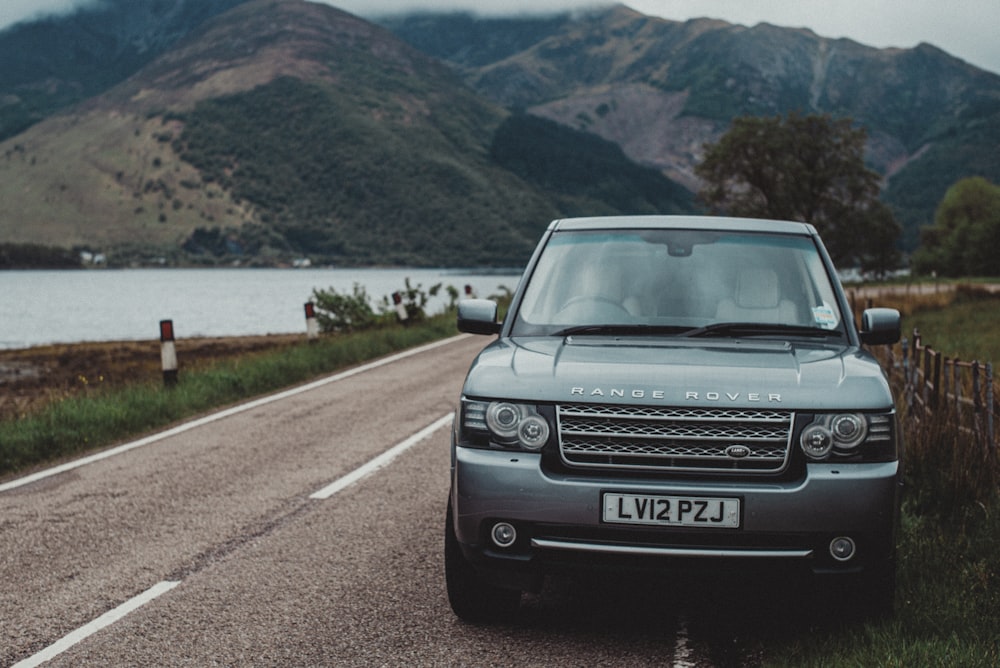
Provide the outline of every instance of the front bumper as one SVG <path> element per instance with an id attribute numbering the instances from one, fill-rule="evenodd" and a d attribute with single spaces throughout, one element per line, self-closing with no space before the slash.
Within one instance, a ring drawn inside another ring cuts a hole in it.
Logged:
<path id="1" fill-rule="evenodd" d="M 898 462 L 870 464 L 808 464 L 803 479 L 795 481 L 658 480 L 549 474 L 543 471 L 537 454 L 453 447 L 452 494 L 456 535 L 467 558 L 483 572 L 499 582 L 529 588 L 527 583 L 545 572 L 566 567 L 605 567 L 633 569 L 713 568 L 730 570 L 793 564 L 818 574 L 859 573 L 883 568 L 893 561 L 901 476 Z M 739 498 L 741 513 L 739 528 L 727 529 L 621 525 L 602 522 L 602 493 Z M 517 541 L 501 549 L 490 540 L 491 528 L 500 521 L 516 527 Z M 829 550 L 832 539 L 849 536 L 858 549 L 849 560 L 834 559 Z"/>

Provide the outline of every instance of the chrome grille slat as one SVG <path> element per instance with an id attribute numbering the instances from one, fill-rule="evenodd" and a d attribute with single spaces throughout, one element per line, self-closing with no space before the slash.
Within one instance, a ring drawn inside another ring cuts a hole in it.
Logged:
<path id="1" fill-rule="evenodd" d="M 626 406 L 594 404 L 569 404 L 557 406 L 560 454 L 564 462 L 571 467 L 700 472 L 737 470 L 752 473 L 774 473 L 784 469 L 789 458 L 793 413 L 786 411 L 739 409 L 689 409 L 673 407 Z M 732 457 L 726 450 L 735 445 L 744 446 L 747 451 L 743 457 Z"/>

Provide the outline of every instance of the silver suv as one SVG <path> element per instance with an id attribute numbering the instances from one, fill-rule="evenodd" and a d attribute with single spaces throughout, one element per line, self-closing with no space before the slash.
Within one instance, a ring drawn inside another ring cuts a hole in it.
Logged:
<path id="1" fill-rule="evenodd" d="M 665 573 L 688 567 L 744 568 L 771 564 L 824 577 L 877 613 L 891 612 L 894 593 L 895 539 L 901 484 L 901 446 L 892 393 L 882 370 L 862 344 L 891 344 L 900 338 L 900 317 L 893 309 L 868 309 L 858 331 L 828 255 L 813 226 L 800 223 L 727 218 L 646 216 L 558 220 L 549 226 L 529 263 L 502 324 L 493 301 L 472 299 L 459 303 L 458 326 L 462 332 L 500 335 L 477 356 L 467 375 L 452 436 L 451 483 L 446 525 L 445 556 L 448 597 L 455 614 L 468 621 L 494 620 L 516 612 L 523 591 L 539 591 L 545 574 L 571 568 L 651 569 Z"/>

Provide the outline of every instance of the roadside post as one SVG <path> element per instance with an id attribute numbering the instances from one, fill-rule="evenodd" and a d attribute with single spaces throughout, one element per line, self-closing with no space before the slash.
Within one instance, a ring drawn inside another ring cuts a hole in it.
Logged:
<path id="1" fill-rule="evenodd" d="M 392 294 L 393 301 L 397 315 L 399 321 L 404 322 L 408 319 L 408 314 L 400 292 L 398 290 Z"/>
<path id="2" fill-rule="evenodd" d="M 178 365 L 175 344 L 175 338 L 172 320 L 160 320 L 160 327 L 161 353 L 161 362 L 164 385 L 167 387 L 171 387 L 177 384 L 178 378 Z"/>
<path id="3" fill-rule="evenodd" d="M 315 311 L 315 306 L 313 302 L 308 302 L 304 304 L 306 324 L 307 341 L 312 342 L 317 341 L 319 334 L 319 325 Z"/>

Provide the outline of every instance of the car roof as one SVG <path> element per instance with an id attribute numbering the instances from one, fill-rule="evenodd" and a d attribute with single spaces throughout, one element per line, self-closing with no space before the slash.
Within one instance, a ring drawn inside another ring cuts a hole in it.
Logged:
<path id="1" fill-rule="evenodd" d="M 616 229 L 682 229 L 763 232 L 804 235 L 816 235 L 816 229 L 810 224 L 798 222 L 745 218 L 712 216 L 670 215 L 637 215 L 635 216 L 618 216 L 567 218 L 553 221 L 549 228 L 554 231 Z"/>

